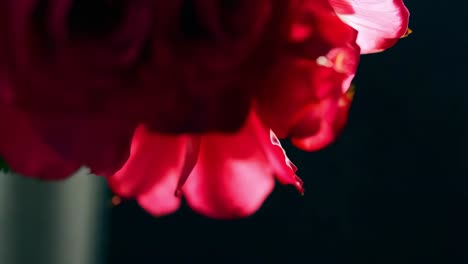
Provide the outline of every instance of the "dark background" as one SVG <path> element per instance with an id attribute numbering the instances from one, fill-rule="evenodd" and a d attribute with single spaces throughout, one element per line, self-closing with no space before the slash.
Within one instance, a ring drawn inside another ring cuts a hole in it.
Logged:
<path id="1" fill-rule="evenodd" d="M 288 154 L 300 169 L 298 173 L 305 182 L 306 194 L 303 198 L 291 187 L 279 185 L 260 211 L 249 219 L 228 222 L 210 220 L 196 214 L 186 207 L 170 217 L 154 218 L 142 210 L 134 202 L 126 202 L 112 209 L 110 230 L 111 234 L 108 257 L 110 264 L 131 263 L 277 263 L 365 263 L 464 263 L 466 242 L 466 181 L 467 169 L 468 67 L 468 37 L 465 27 L 467 4 L 462 1 L 445 5 L 442 1 L 406 1 L 411 13 L 410 27 L 415 32 L 387 52 L 363 57 L 355 83 L 357 90 L 348 125 L 340 139 L 328 148 L 314 153 L 301 152 L 286 144 Z"/>

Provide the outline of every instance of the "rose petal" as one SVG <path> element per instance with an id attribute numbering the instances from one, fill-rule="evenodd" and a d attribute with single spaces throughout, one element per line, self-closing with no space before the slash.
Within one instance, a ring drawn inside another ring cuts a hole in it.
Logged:
<path id="1" fill-rule="evenodd" d="M 273 170 L 266 158 L 255 132 L 255 120 L 249 118 L 245 126 L 235 134 L 208 134 L 203 137 L 201 143 L 199 160 L 182 190 L 187 202 L 192 208 L 205 216 L 222 219 L 229 219 L 249 216 L 258 210 L 274 186 Z"/>
<path id="2" fill-rule="evenodd" d="M 250 96 L 259 86 L 250 83 L 260 78 L 260 72 L 269 65 L 268 61 L 259 58 L 271 58 L 275 53 L 270 48 L 272 39 L 265 37 L 267 31 L 276 29 L 270 29 L 270 21 L 276 12 L 286 13 L 285 9 L 277 10 L 283 5 L 273 5 L 270 0 L 251 1 L 247 0 L 227 1 L 208 0 L 206 1 L 177 1 L 179 7 L 171 9 L 172 14 L 161 14 L 165 19 L 156 18 L 158 22 L 166 26 L 157 25 L 151 40 L 151 60 L 138 76 L 139 82 L 137 86 L 147 91 L 158 91 L 153 95 L 158 101 L 157 108 L 148 112 L 145 119 L 152 129 L 164 132 L 177 133 L 183 132 L 196 133 L 208 131 L 225 131 L 233 132 L 241 128 L 247 117 L 250 107 Z M 179 104 L 172 104 L 176 100 Z M 169 111 L 172 115 L 168 116 Z"/>
<path id="3" fill-rule="evenodd" d="M 185 152 L 185 146 L 187 141 L 185 136 L 173 136 L 149 132 L 144 126 L 139 126 L 135 131 L 130 152 L 130 156 L 124 166 L 112 176 L 108 177 L 109 184 L 112 190 L 118 194 L 125 197 L 134 197 L 158 188 L 162 184 L 164 188 L 171 189 L 171 196 L 173 196 L 176 189 L 176 183 L 183 165 L 183 159 Z M 174 181 L 173 187 L 165 186 Z M 175 178 L 175 180 L 170 180 L 167 178 Z"/>
<path id="4" fill-rule="evenodd" d="M 358 31 L 357 43 L 361 48 L 361 54 L 378 52 L 387 49 L 394 45 L 398 40 L 401 37 L 406 33 L 409 19 L 409 13 L 402 0 L 370 0 L 366 1 L 358 0 L 329 0 L 340 18 Z M 346 6 L 349 8 L 342 8 Z"/>
<path id="5" fill-rule="evenodd" d="M 138 196 L 137 199 L 139 205 L 149 213 L 155 216 L 162 216 L 176 212 L 179 208 L 181 203 L 181 198 L 176 196 L 174 193 L 176 188 L 179 176 L 176 172 L 172 172 L 169 174 L 163 175 L 157 184 L 153 185 L 153 187 L 147 192 Z"/>
<path id="6" fill-rule="evenodd" d="M 346 123 L 349 109 L 351 104 L 351 100 L 347 94 L 343 94 L 337 101 L 332 99 L 325 101 L 319 105 L 315 105 L 303 112 L 303 121 L 299 121 L 295 129 L 299 131 L 292 138 L 292 143 L 296 146 L 304 150 L 311 151 L 315 151 L 323 148 L 332 143 L 341 133 Z M 306 126 L 301 126 L 302 122 L 310 122 L 310 120 L 314 120 L 318 126 L 318 129 L 308 130 Z"/>
<path id="7" fill-rule="evenodd" d="M 136 198 L 141 207 L 153 215 L 158 216 L 169 214 L 175 212 L 180 206 L 181 198 L 174 196 L 184 163 L 184 157 L 186 150 L 187 136 L 179 136 L 165 135 L 148 131 L 144 126 L 139 126 L 135 132 L 132 144 L 130 157 L 123 167 L 116 173 L 112 176 L 108 178 L 108 183 L 113 191 L 122 196 L 130 198 Z"/>
<path id="8" fill-rule="evenodd" d="M 32 126 L 42 139 L 47 144 L 65 159 L 72 160 L 77 162 L 90 168 L 93 173 L 102 176 L 107 176 L 111 175 L 123 165 L 129 154 L 130 144 L 134 127 L 132 124 L 126 124 L 121 120 L 104 119 L 99 117 L 85 116 L 61 115 L 47 116 L 37 115 L 34 113 L 28 113 Z"/>
<path id="9" fill-rule="evenodd" d="M 293 1 L 292 8 L 293 10 L 291 16 L 292 24 L 290 30 L 290 42 L 287 48 L 289 49 L 287 53 L 291 52 L 297 56 L 302 58 L 315 59 L 320 56 L 325 56 L 333 49 L 346 47 L 355 42 L 357 35 L 357 31 L 345 23 L 337 16 L 335 11 L 327 0 L 307 0 L 303 1 Z"/>
<path id="10" fill-rule="evenodd" d="M 286 47 L 283 55 L 275 61 L 269 77 L 264 84 L 265 89 L 256 98 L 257 108 L 260 118 L 269 127 L 281 138 L 289 136 L 296 136 L 290 130 L 295 126 L 300 114 L 304 108 L 312 104 L 318 104 L 323 100 L 330 98 L 338 98 L 346 89 L 355 73 L 359 59 L 359 47 L 355 44 L 357 32 L 337 17 L 335 12 L 327 0 L 294 1 L 292 11 L 292 23 L 290 35 L 290 41 Z M 319 122 L 312 121 L 307 123 L 309 130 L 319 129 Z"/>
<path id="11" fill-rule="evenodd" d="M 296 125 L 298 114 L 306 107 L 311 104 L 318 104 L 323 100 L 330 97 L 338 98 L 342 91 L 342 83 L 346 75 L 339 73 L 331 66 L 320 66 L 318 61 L 293 58 L 284 58 L 281 64 L 276 69 L 278 74 L 272 74 L 273 78 L 268 82 L 276 91 L 276 92 L 257 98 L 258 110 L 262 121 L 268 126 L 281 138 L 289 136 L 293 136 L 290 130 Z M 310 122 L 310 130 L 316 125 Z"/>
<path id="12" fill-rule="evenodd" d="M 264 153 L 267 158 L 270 165 L 273 169 L 276 177 L 280 183 L 284 184 L 288 184 L 292 185 L 296 187 L 300 193 L 304 192 L 302 180 L 296 175 L 297 167 L 291 162 L 287 156 L 285 151 L 282 147 L 280 141 L 272 130 L 265 128 L 256 114 L 251 115 L 252 121 L 252 126 L 257 137 L 258 141 L 262 148 Z"/>
<path id="13" fill-rule="evenodd" d="M 2 123 L 0 131 L 0 155 L 7 163 L 11 169 L 17 173 L 27 176 L 48 180 L 56 180 L 65 178 L 70 176 L 82 165 L 77 162 L 72 160 L 68 160 L 61 155 L 47 144 L 42 139 L 31 125 L 28 116 L 21 112 L 12 108 L 6 106 L 0 103 L 0 119 Z"/>

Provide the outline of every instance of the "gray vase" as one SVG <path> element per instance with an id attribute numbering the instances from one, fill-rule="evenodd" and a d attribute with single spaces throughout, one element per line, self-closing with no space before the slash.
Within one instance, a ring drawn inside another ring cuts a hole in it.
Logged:
<path id="1" fill-rule="evenodd" d="M 45 182 L 8 173 L 0 172 L 0 263 L 11 264 L 84 264 L 105 263 L 105 248 L 107 233 L 106 222 L 110 207 L 107 191 L 103 178 L 89 175 L 87 169 L 82 169 L 68 180 L 57 182 Z"/>

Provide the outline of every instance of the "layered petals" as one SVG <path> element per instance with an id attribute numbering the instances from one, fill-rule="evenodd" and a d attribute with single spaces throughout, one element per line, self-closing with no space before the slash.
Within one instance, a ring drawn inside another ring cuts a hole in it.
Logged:
<path id="1" fill-rule="evenodd" d="M 308 151 L 318 150 L 334 142 L 343 129 L 352 100 L 351 83 L 356 73 L 360 54 L 377 52 L 390 47 L 407 32 L 408 11 L 401 0 L 246 0 L 224 1 L 217 0 L 157 1 L 0 0 L 0 143 L 0 156 L 18 173 L 43 179 L 64 179 L 82 166 L 88 166 L 93 173 L 106 177 L 112 190 L 118 195 L 130 199 L 135 198 L 142 207 L 155 216 L 161 216 L 177 211 L 183 198 L 196 211 L 211 218 L 230 219 L 249 216 L 257 211 L 274 188 L 275 181 L 294 186 L 303 194 L 303 183 L 296 174 L 297 169 L 287 156 L 278 138 L 289 138 L 295 146 Z"/>
<path id="2" fill-rule="evenodd" d="M 302 182 L 295 173 L 297 169 L 286 156 L 274 133 L 265 128 L 255 113 L 251 113 L 244 127 L 234 134 L 211 133 L 200 136 L 194 135 L 170 136 L 150 132 L 142 126 L 137 129 L 133 140 L 130 158 L 124 166 L 114 175 L 107 178 L 112 189 L 116 194 L 128 198 L 135 197 L 140 205 L 153 215 L 159 216 L 171 213 L 178 209 L 181 201 L 181 197 L 185 197 L 189 205 L 196 211 L 208 217 L 220 219 L 230 219 L 249 216 L 258 210 L 274 187 L 276 177 L 282 184 L 292 184 L 302 192 Z"/>
<path id="3" fill-rule="evenodd" d="M 359 60 L 359 48 L 356 44 L 357 32 L 337 17 L 328 1 L 297 1 L 296 14 L 291 27 L 290 38 L 285 54 L 277 60 L 272 70 L 271 76 L 264 85 L 269 88 L 256 98 L 256 106 L 263 122 L 269 127 L 281 138 L 289 137 L 293 139 L 302 138 L 316 139 L 314 144 L 298 144 L 298 146 L 306 150 L 316 150 L 325 146 L 332 142 L 340 132 L 331 127 L 338 115 L 340 100 L 348 89 L 356 71 Z M 334 31 L 329 30 L 330 25 L 333 25 Z"/>
<path id="4" fill-rule="evenodd" d="M 302 194 L 304 193 L 303 184 L 302 180 L 296 175 L 297 168 L 287 156 L 285 151 L 282 147 L 278 138 L 272 130 L 265 127 L 259 118 L 257 114 L 254 113 L 251 117 L 251 123 L 258 142 L 262 149 L 264 154 L 273 170 L 276 178 L 281 184 L 292 185 Z"/>
<path id="5" fill-rule="evenodd" d="M 132 197 L 145 192 L 152 188 L 165 178 L 173 174 L 177 182 L 184 161 L 184 157 L 187 140 L 187 136 L 175 136 L 149 132 L 145 126 L 141 125 L 135 130 L 130 151 L 130 155 L 124 166 L 108 179 L 110 186 L 115 192 L 124 197 Z M 176 185 L 172 186 L 174 195 Z"/>
<path id="6" fill-rule="evenodd" d="M 360 47 L 363 54 L 372 53 L 382 51 L 391 47 L 407 32 L 409 17 L 409 13 L 402 0 L 372 0 L 368 1 L 354 0 L 328 0 L 340 18 L 358 31 L 357 43 Z"/>
<path id="7" fill-rule="evenodd" d="M 223 2 L 211 1 L 79 1 L 72 0 L 56 1 L 23 0 L 18 1 L 0 1 L 2 49 L 8 50 L 8 54 L 0 56 L 0 64 L 7 64 L 6 70 L 15 88 L 9 92 L 15 105 L 27 112 L 41 113 L 45 118 L 49 114 L 59 112 L 69 115 L 85 116 L 90 113 L 122 118 L 137 123 L 144 123 L 152 130 L 164 133 L 176 133 L 214 131 L 235 131 L 242 126 L 248 114 L 251 94 L 257 89 L 256 80 L 261 79 L 269 63 L 268 58 L 274 57 L 276 51 L 268 46 L 276 46 L 277 34 L 266 34 L 270 32 L 278 32 L 276 26 L 286 20 L 287 4 L 272 0 Z"/>
<path id="8" fill-rule="evenodd" d="M 175 196 L 178 181 L 181 176 L 182 168 L 184 164 L 184 157 L 188 140 L 187 136 L 177 136 L 154 133 L 150 132 L 145 126 L 141 125 L 136 130 L 132 141 L 132 145 L 129 158 L 123 167 L 113 175 L 108 178 L 108 182 L 112 190 L 117 194 L 126 198 L 138 197 L 137 198 L 141 206 L 154 215 L 164 215 L 173 212 L 179 208 L 180 204 L 180 198 Z"/>
<path id="9" fill-rule="evenodd" d="M 300 148 L 311 151 L 320 149 L 331 143 L 342 130 L 337 128 L 342 127 L 347 119 L 342 117 L 344 113 L 345 117 L 349 108 L 350 101 L 346 101 L 347 108 L 342 107 L 348 87 L 356 69 L 359 49 L 350 49 L 349 52 L 340 53 L 340 63 L 335 59 L 327 59 L 332 57 L 320 57 L 315 61 L 293 58 L 286 58 L 278 69 L 278 79 L 273 79 L 270 85 L 279 85 L 284 89 L 277 89 L 277 93 L 270 95 L 266 101 L 263 97 L 259 99 L 258 108 L 262 118 L 280 137 L 303 138 L 314 139 L 315 143 L 305 144 L 298 144 Z M 349 65 L 348 69 L 341 65 Z"/>

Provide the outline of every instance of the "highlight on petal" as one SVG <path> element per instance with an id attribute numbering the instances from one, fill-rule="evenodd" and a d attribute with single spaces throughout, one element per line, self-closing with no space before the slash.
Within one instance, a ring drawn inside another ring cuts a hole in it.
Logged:
<path id="1" fill-rule="evenodd" d="M 174 195 L 184 162 L 185 149 L 187 142 L 187 137 L 183 136 L 165 135 L 157 133 L 153 133 L 141 125 L 136 130 L 132 142 L 129 158 L 123 167 L 113 175 L 107 178 L 111 189 L 117 194 L 124 197 L 131 198 L 136 197 L 141 206 L 154 215 L 162 215 L 174 212 L 179 208 L 180 203 L 180 199 Z"/>
<path id="2" fill-rule="evenodd" d="M 201 140 L 200 151 L 198 162 L 182 190 L 185 197 L 190 207 L 196 211 L 206 216 L 219 219 L 231 219 L 249 216 L 258 210 L 273 189 L 275 182 L 273 175 L 274 171 L 265 155 L 255 132 L 256 120 L 250 117 L 244 127 L 238 132 L 234 134 L 224 134 L 212 133 L 204 135 Z"/>
<path id="3" fill-rule="evenodd" d="M 361 54 L 374 53 L 387 49 L 394 45 L 407 31 L 409 20 L 409 13 L 402 0 L 369 0 L 365 1 L 359 0 L 329 0 L 335 11 L 342 20 L 358 31 L 357 43 L 361 48 Z"/>
<path id="4" fill-rule="evenodd" d="M 276 177 L 278 181 L 282 184 L 286 184 L 293 185 L 302 195 L 304 192 L 303 183 L 301 179 L 296 175 L 297 168 L 291 161 L 287 156 L 285 150 L 283 149 L 279 140 L 275 133 L 270 129 L 265 128 L 256 114 L 253 114 L 251 118 L 253 119 L 252 122 L 258 141 L 261 146 L 266 157 L 270 165 L 273 169 Z"/>
<path id="5" fill-rule="evenodd" d="M 170 214 L 175 212 L 179 209 L 181 202 L 181 198 L 174 195 L 174 191 L 176 187 L 178 180 L 178 174 L 173 173 L 164 177 L 147 192 L 142 194 L 137 197 L 137 201 L 139 205 L 149 213 L 155 216 L 162 216 Z"/>

